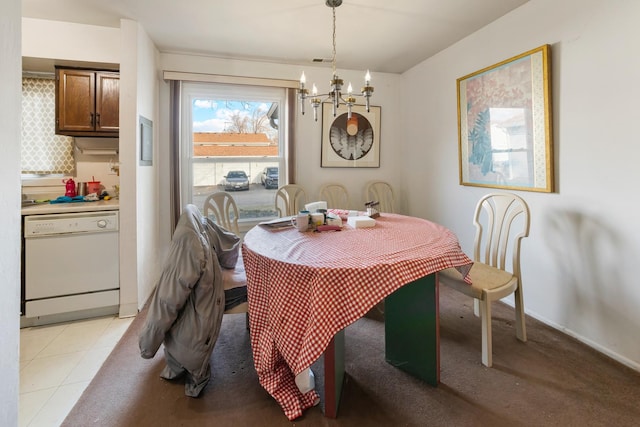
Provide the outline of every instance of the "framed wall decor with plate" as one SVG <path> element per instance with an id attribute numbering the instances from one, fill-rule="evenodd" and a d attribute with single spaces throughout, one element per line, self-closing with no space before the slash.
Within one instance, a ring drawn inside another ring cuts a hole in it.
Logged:
<path id="1" fill-rule="evenodd" d="M 554 192 L 550 70 L 550 45 L 544 45 L 494 65 L 457 79 L 460 184 L 463 185 L 543 192 Z"/>
<path id="2" fill-rule="evenodd" d="M 380 121 L 381 107 L 371 105 L 368 113 L 364 105 L 353 105 L 352 110 L 352 118 L 348 120 L 346 107 L 341 105 L 335 118 L 333 114 L 333 108 L 331 103 L 322 103 L 322 138 L 321 167 L 354 167 L 371 168 L 380 166 Z"/>

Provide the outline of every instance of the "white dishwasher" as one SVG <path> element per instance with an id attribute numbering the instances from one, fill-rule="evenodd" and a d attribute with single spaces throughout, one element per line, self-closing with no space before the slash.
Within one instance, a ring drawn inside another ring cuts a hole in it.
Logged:
<path id="1" fill-rule="evenodd" d="M 119 211 L 100 211 L 98 212 L 66 213 L 43 215 L 30 215 L 24 217 L 24 315 L 28 318 L 87 310 L 114 306 L 116 311 L 119 304 Z"/>

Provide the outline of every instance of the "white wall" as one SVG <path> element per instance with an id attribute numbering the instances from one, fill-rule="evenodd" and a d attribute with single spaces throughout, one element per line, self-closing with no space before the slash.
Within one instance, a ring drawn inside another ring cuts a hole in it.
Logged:
<path id="1" fill-rule="evenodd" d="M 22 18 L 22 56 L 37 58 L 43 58 L 70 61 L 78 61 L 119 64 L 120 60 L 120 29 L 114 28 L 29 18 Z"/>
<path id="2" fill-rule="evenodd" d="M 522 262 L 525 306 L 528 313 L 574 336 L 636 369 L 640 369 L 640 309 L 640 288 L 634 275 L 640 254 L 640 223 L 635 212 L 640 206 L 638 195 L 640 142 L 634 125 L 640 116 L 639 89 L 636 83 L 640 72 L 640 28 L 637 23 L 640 12 L 640 2 L 633 0 L 532 0 L 525 5 L 403 74 L 403 116 L 410 125 L 403 128 L 403 158 L 406 166 L 401 183 L 408 195 L 408 214 L 432 219 L 449 227 L 459 236 L 464 250 L 471 255 L 474 230 L 470 218 L 477 199 L 492 189 L 459 186 L 456 87 L 455 79 L 544 44 L 551 44 L 556 193 L 519 192 L 529 203 L 532 213 L 531 236 L 522 243 Z"/>
<path id="3" fill-rule="evenodd" d="M 111 195 L 115 195 L 114 185 L 119 185 L 120 181 L 116 172 L 111 169 L 112 165 L 119 162 L 119 155 L 97 155 L 81 153 L 77 149 L 74 155 L 76 162 L 76 171 L 75 182 L 88 182 L 94 180 L 99 181 L 106 191 Z M 65 194 L 63 191 L 60 195 Z"/>
<path id="4" fill-rule="evenodd" d="M 0 426 L 18 426 L 19 351 L 20 256 L 20 195 L 21 81 L 21 22 L 20 18 L 21 8 L 21 0 L 5 0 L 0 15 L 0 49 L 2 56 L 0 63 L 0 99 L 0 139 L 2 143 L 2 156 L 0 156 L 0 184 L 2 197 L 0 197 L 0 242 L 0 338 L 0 379 Z"/>
<path id="5" fill-rule="evenodd" d="M 138 23 L 128 20 L 121 20 L 120 47 L 121 51 L 120 72 L 120 129 L 119 133 L 120 141 L 120 231 L 120 312 L 126 315 L 136 313 L 138 309 L 138 286 L 137 282 L 138 274 L 138 234 L 137 229 L 139 204 L 137 200 L 138 192 L 142 190 L 137 187 L 138 165 L 137 131 L 138 123 L 137 113 L 138 37 Z"/>
<path id="6" fill-rule="evenodd" d="M 353 204 L 364 208 L 364 187 L 367 181 L 378 179 L 390 181 L 399 191 L 400 204 L 402 201 L 402 191 L 399 179 L 399 148 L 401 141 L 399 137 L 400 115 L 400 98 L 398 93 L 401 76 L 395 74 L 373 73 L 371 82 L 375 89 L 372 105 L 381 105 L 381 168 L 324 168 L 320 166 L 322 122 L 321 111 L 317 123 L 313 119 L 313 115 L 309 104 L 303 117 L 297 109 L 297 123 L 295 144 L 297 156 L 296 171 L 296 183 L 304 186 L 310 199 L 316 200 L 320 185 L 325 182 L 341 182 L 348 188 Z M 331 77 L 331 67 L 291 66 L 281 64 L 234 60 L 227 60 L 182 54 L 161 54 L 161 69 L 168 71 L 177 71 L 198 73 L 297 80 L 304 70 L 308 87 L 315 81 L 320 93 L 328 90 L 328 82 Z M 351 81 L 356 89 L 363 84 L 365 70 L 338 70 L 338 74 L 347 84 Z M 168 120 L 168 105 L 161 105 L 161 118 Z"/>
<path id="7" fill-rule="evenodd" d="M 164 251 L 157 249 L 163 247 L 162 242 L 168 243 L 169 239 L 162 240 L 162 236 L 169 237 L 170 233 L 161 233 L 159 196 L 161 191 L 168 192 L 168 188 L 161 188 L 158 183 L 161 170 L 158 153 L 159 97 L 159 53 L 143 28 L 138 23 L 134 23 L 137 27 L 137 72 L 136 76 L 137 84 L 137 117 L 142 116 L 152 121 L 154 134 L 153 141 L 153 160 L 151 166 L 140 166 L 137 160 L 136 193 L 137 210 L 136 221 L 138 270 L 137 279 L 137 288 L 138 308 L 141 308 L 151 293 L 157 281 L 161 263 L 164 259 Z M 140 142 L 134 144 L 136 151 L 136 156 L 134 160 L 140 158 Z M 136 126 L 137 133 L 135 141 L 140 141 L 140 126 Z M 169 170 L 164 169 L 166 175 Z"/>
<path id="8" fill-rule="evenodd" d="M 121 227 L 120 231 L 121 287 L 121 300 L 120 315 L 134 314 L 141 308 L 151 292 L 157 278 L 159 264 L 163 257 L 162 246 L 157 242 L 160 230 L 159 219 L 160 215 L 158 178 L 159 174 L 157 126 L 158 122 L 158 103 L 159 85 L 157 65 L 157 50 L 140 24 L 130 20 L 121 20 L 122 41 L 120 118 L 121 180 L 120 197 Z M 140 166 L 140 137 L 139 116 L 143 116 L 154 123 L 153 151 L 154 155 L 151 166 Z"/>

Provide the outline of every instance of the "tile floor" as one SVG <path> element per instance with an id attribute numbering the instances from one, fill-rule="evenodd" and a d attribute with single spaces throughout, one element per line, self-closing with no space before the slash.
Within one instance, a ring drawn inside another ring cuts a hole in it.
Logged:
<path id="1" fill-rule="evenodd" d="M 81 320 L 72 322 L 25 328 L 20 330 L 20 370 L 19 425 L 23 427 L 58 427 L 75 404 L 84 390 L 132 321 L 133 317 L 121 319 L 113 316 Z"/>

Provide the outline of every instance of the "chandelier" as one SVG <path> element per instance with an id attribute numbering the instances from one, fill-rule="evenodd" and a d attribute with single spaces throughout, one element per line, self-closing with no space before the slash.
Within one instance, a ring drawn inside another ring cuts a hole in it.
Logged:
<path id="1" fill-rule="evenodd" d="M 374 90 L 370 83 L 370 74 L 368 70 L 365 77 L 365 84 L 361 89 L 361 94 L 354 94 L 351 83 L 348 84 L 346 99 L 342 93 L 343 80 L 339 78 L 336 72 L 336 8 L 342 4 L 342 0 L 325 0 L 327 6 L 332 8 L 333 16 L 333 32 L 332 77 L 330 81 L 330 92 L 323 94 L 319 94 L 314 83 L 310 95 L 309 90 L 305 87 L 306 79 L 304 71 L 300 79 L 299 94 L 301 109 L 301 113 L 305 115 L 305 100 L 308 99 L 313 109 L 315 122 L 317 119 L 317 110 L 323 101 L 331 100 L 333 108 L 333 116 L 337 116 L 337 111 L 340 105 L 346 105 L 348 119 L 352 118 L 352 107 L 356 101 L 356 96 L 365 98 L 366 112 L 370 112 L 370 98 Z"/>

